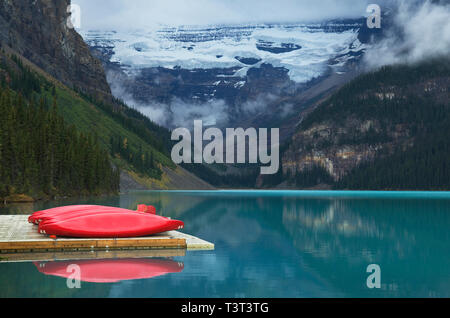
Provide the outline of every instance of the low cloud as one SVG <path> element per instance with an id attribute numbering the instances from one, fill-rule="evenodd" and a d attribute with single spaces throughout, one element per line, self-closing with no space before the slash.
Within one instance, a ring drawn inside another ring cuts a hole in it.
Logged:
<path id="1" fill-rule="evenodd" d="M 270 104 L 279 98 L 274 94 L 268 93 L 263 93 L 252 99 L 245 102 L 240 105 L 239 106 L 240 113 L 244 116 L 252 116 L 265 112 Z"/>
<path id="2" fill-rule="evenodd" d="M 188 127 L 192 124 L 194 120 L 202 120 L 205 126 L 211 125 L 222 126 L 229 122 L 229 106 L 222 100 L 212 100 L 205 102 L 189 103 L 175 97 L 167 104 L 155 102 L 144 103 L 136 100 L 131 93 L 126 90 L 123 80 L 113 72 L 108 72 L 107 79 L 110 85 L 113 95 L 121 100 L 129 106 L 137 110 L 152 120 L 153 122 L 171 129 L 179 127 Z"/>
<path id="3" fill-rule="evenodd" d="M 137 28 L 146 28 L 161 24 L 174 26 L 183 25 L 232 24 L 247 23 L 288 22 L 303 22 L 320 21 L 328 19 L 339 18 L 361 17 L 365 12 L 369 0 L 244 0 L 133 0 L 73 0 L 72 2 L 80 6 L 82 10 L 82 29 L 110 29 Z"/>
<path id="4" fill-rule="evenodd" d="M 395 64 L 411 64 L 435 57 L 445 56 L 449 56 L 450 52 L 450 4 L 435 4 L 430 1 L 399 1 L 398 9 L 394 19 L 394 25 L 387 34 L 386 38 L 381 41 L 368 50 L 365 56 L 365 62 L 371 68 L 377 68 L 381 66 Z"/>
<path id="5" fill-rule="evenodd" d="M 177 127 L 187 127 L 192 124 L 194 120 L 202 120 L 205 126 L 223 126 L 229 121 L 228 112 L 228 105 L 222 100 L 212 100 L 202 103 L 187 103 L 178 98 L 174 98 L 169 106 L 171 110 L 171 124 L 172 128 Z"/>

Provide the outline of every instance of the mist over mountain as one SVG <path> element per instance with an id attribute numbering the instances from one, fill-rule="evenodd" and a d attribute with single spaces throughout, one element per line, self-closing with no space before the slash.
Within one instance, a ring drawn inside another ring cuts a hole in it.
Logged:
<path id="1" fill-rule="evenodd" d="M 383 40 L 375 44 L 368 50 L 364 60 L 367 65 L 373 69 L 386 65 L 398 64 L 405 63 L 412 64 L 432 58 L 447 56 L 450 52 L 450 5 L 448 1 L 397 1 L 398 5 L 395 9 L 395 14 L 392 20 L 393 23 L 385 34 Z"/>
<path id="2" fill-rule="evenodd" d="M 154 1 L 150 4 L 138 0 L 131 5 L 118 0 L 107 5 L 101 1 L 93 3 L 77 0 L 83 11 L 81 33 L 95 55 L 103 62 L 114 96 L 123 100 L 156 122 L 169 128 L 174 128 L 200 118 L 208 125 L 226 126 L 231 124 L 261 126 L 267 121 L 252 119 L 266 117 L 265 113 L 278 114 L 277 123 L 293 116 L 301 122 L 301 114 L 305 109 L 285 100 L 294 98 L 328 78 L 329 82 L 312 94 L 303 104 L 337 88 L 361 72 L 396 63 L 412 63 L 449 52 L 449 10 L 445 1 L 413 1 L 389 0 L 380 2 L 383 17 L 381 30 L 367 28 L 365 18 L 368 14 L 366 1 L 331 1 L 319 2 L 285 0 L 278 10 L 267 10 L 275 5 L 273 1 L 237 3 L 233 1 L 200 1 L 188 4 L 174 0 L 168 2 Z M 317 21 L 307 23 L 300 21 Z"/>
<path id="3" fill-rule="evenodd" d="M 283 155 L 284 178 L 290 179 L 296 187 L 322 187 L 326 184 L 342 189 L 399 190 L 448 189 L 448 144 L 447 140 L 450 75 L 448 66 L 450 56 L 449 35 L 450 7 L 447 1 L 397 1 L 398 6 L 383 18 L 384 31 L 367 48 L 361 63 L 366 73 L 352 81 L 327 99 L 317 104 L 306 116 L 289 142 L 288 148 Z"/>
<path id="4" fill-rule="evenodd" d="M 291 23 L 301 23 L 319 22 L 339 18 L 356 18 L 362 16 L 366 11 L 369 0 L 324 0 L 320 1 L 312 0 L 248 0 L 244 1 L 234 0 L 194 0 L 189 1 L 183 0 L 135 0 L 131 1 L 121 0 L 74 0 L 73 4 L 78 4 L 82 9 L 83 17 L 82 29 L 87 30 L 91 29 L 102 30 L 149 29 L 163 25 L 168 26 L 195 25 L 199 26 L 223 24 L 231 25 L 242 24 Z M 389 1 L 377 1 L 381 4 Z"/>

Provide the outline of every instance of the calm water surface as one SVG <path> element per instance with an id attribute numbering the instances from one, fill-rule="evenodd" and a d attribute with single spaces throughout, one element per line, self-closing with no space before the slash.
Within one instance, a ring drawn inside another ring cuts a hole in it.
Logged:
<path id="1" fill-rule="evenodd" d="M 183 220 L 186 225 L 185 232 L 214 243 L 217 248 L 213 251 L 189 251 L 184 255 L 161 259 L 135 259 L 130 262 L 170 262 L 178 265 L 180 270 L 151 278 L 121 281 L 113 283 L 95 283 L 81 282 L 81 289 L 69 289 L 65 278 L 40 273 L 39 266 L 49 269 L 66 264 L 60 262 L 34 263 L 30 262 L 0 263 L 0 297 L 225 297 L 271 297 L 450 297 L 450 193 L 328 192 L 273 192 L 231 191 L 209 192 L 164 192 L 145 191 L 98 199 L 18 205 L 0 208 L 0 214 L 30 214 L 36 210 L 62 205 L 92 203 L 134 209 L 141 203 L 155 205 L 160 214 Z M 379 264 L 381 271 L 381 289 L 368 289 L 366 282 L 369 275 L 366 271 L 368 264 Z M 114 261 L 92 260 L 97 268 L 111 267 Z M 82 261 L 71 261 L 76 264 Z"/>

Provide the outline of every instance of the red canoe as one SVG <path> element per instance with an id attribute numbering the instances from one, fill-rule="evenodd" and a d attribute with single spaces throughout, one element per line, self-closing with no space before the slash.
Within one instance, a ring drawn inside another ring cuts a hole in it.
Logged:
<path id="1" fill-rule="evenodd" d="M 146 213 L 155 214 L 156 214 L 156 208 L 153 206 L 149 205 L 145 205 L 141 204 L 143 205 L 138 205 L 138 207 L 137 211 Z"/>
<path id="2" fill-rule="evenodd" d="M 105 206 L 89 205 L 75 205 L 71 206 L 59 207 L 33 213 L 28 219 L 29 223 L 38 224 L 43 221 L 64 217 L 69 217 L 70 215 L 74 215 L 81 212 L 86 213 L 97 213 L 101 211 L 109 211 L 113 210 L 125 212 L 138 212 L 135 211 L 117 208 Z M 154 206 L 140 205 L 138 207 L 138 211 L 141 212 L 153 214 L 156 214 L 156 210 Z"/>
<path id="3" fill-rule="evenodd" d="M 68 211 L 64 213 L 61 213 L 53 215 L 48 215 L 39 217 L 39 224 L 51 222 L 53 223 L 63 221 L 68 219 L 91 214 L 115 213 L 137 213 L 142 214 L 145 212 L 142 212 L 112 207 L 98 207 L 96 208 L 84 209 L 72 211 Z"/>
<path id="4" fill-rule="evenodd" d="M 185 224 L 181 221 L 168 219 L 164 217 L 151 214 L 131 212 L 127 210 L 128 212 L 121 213 L 113 212 L 107 213 L 87 214 L 55 222 L 42 222 L 39 226 L 39 232 L 45 234 L 65 237 L 88 238 L 118 238 L 147 236 L 164 232 L 181 229 Z"/>
<path id="5" fill-rule="evenodd" d="M 28 219 L 29 222 L 34 224 L 38 224 L 40 222 L 40 218 L 43 217 L 55 215 L 59 215 L 70 212 L 75 211 L 80 211 L 90 209 L 94 209 L 99 208 L 99 206 L 91 205 L 75 205 L 71 206 L 60 207 L 44 210 L 33 213 Z"/>
<path id="6" fill-rule="evenodd" d="M 183 263 L 174 261 L 169 259 L 113 259 L 109 260 L 90 260 L 68 261 L 42 262 L 37 262 L 33 263 L 42 274 L 74 279 L 75 273 L 73 265 L 79 266 L 80 281 L 96 283 L 114 283 L 127 280 L 147 279 L 168 274 L 181 272 L 184 268 Z"/>

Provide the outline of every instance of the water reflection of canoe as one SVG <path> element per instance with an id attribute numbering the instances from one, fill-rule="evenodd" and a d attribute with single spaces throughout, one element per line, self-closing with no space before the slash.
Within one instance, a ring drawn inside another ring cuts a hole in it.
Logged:
<path id="1" fill-rule="evenodd" d="M 46 275 L 56 276 L 66 278 L 77 279 L 75 270 L 76 264 L 79 268 L 79 281 L 97 283 L 114 283 L 126 280 L 148 279 L 172 273 L 180 273 L 184 268 L 184 264 L 170 259 L 104 259 L 100 260 L 57 261 L 51 262 L 34 262 L 34 264 L 40 272 Z"/>

